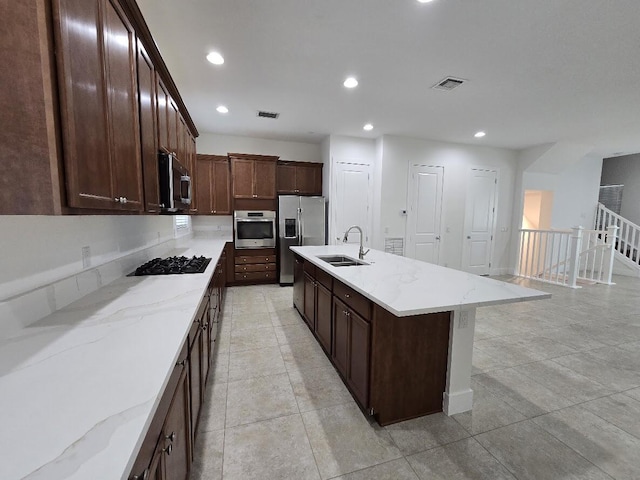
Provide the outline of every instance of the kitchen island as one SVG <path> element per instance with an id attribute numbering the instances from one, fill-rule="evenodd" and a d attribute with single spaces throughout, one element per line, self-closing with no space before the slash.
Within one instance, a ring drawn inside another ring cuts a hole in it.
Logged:
<path id="1" fill-rule="evenodd" d="M 473 394 L 470 386 L 476 307 L 550 298 L 551 294 L 374 250 L 369 252 L 362 265 L 335 266 L 320 257 L 344 255 L 358 260 L 358 247 L 352 245 L 292 247 L 296 258 L 294 288 L 294 304 L 313 332 L 362 409 L 384 425 L 440 411 L 450 415 L 472 410 Z"/>

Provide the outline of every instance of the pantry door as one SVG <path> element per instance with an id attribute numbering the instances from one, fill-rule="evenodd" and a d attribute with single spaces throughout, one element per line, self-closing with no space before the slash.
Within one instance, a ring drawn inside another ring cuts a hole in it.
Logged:
<path id="1" fill-rule="evenodd" d="M 371 165 L 338 162 L 336 168 L 335 199 L 332 207 L 335 229 L 333 237 L 328 243 L 333 244 L 342 243 L 343 235 L 350 226 L 357 225 L 363 229 L 363 244 L 368 244 L 370 228 L 371 180 Z M 348 243 L 360 244 L 360 233 L 355 229 L 348 235 Z"/>
<path id="2" fill-rule="evenodd" d="M 407 242 L 406 256 L 415 259 L 435 264 L 439 264 L 441 229 L 442 195 L 444 168 L 435 166 L 414 165 L 410 168 L 408 185 Z"/>
<path id="3" fill-rule="evenodd" d="M 479 275 L 488 275 L 490 272 L 496 210 L 497 182 L 497 171 L 480 169 L 470 169 L 468 179 L 464 231 L 462 268 L 466 271 Z"/>

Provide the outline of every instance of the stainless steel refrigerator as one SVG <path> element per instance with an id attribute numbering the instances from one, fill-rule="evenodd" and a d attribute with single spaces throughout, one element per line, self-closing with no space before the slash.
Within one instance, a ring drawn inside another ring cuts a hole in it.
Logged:
<path id="1" fill-rule="evenodd" d="M 280 262 L 280 276 L 279 281 L 281 285 L 293 284 L 293 253 L 290 249 L 291 246 L 326 245 L 326 219 L 325 208 L 326 202 L 324 197 L 314 196 L 305 196 L 283 195 L 278 198 L 278 226 Z"/>

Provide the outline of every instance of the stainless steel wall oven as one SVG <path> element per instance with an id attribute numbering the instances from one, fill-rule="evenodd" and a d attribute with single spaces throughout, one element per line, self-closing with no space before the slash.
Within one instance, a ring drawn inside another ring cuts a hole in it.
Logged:
<path id="1" fill-rule="evenodd" d="M 260 248 L 274 248 L 276 245 L 276 211 L 254 211 L 238 210 L 234 212 L 234 221 L 235 249 Z"/>

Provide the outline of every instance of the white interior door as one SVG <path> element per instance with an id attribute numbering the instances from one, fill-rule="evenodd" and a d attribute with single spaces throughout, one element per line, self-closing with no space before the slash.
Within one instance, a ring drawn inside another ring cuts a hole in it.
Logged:
<path id="1" fill-rule="evenodd" d="M 406 256 L 434 264 L 439 264 L 439 251 L 441 230 L 442 193 L 444 168 L 420 165 L 413 165 L 409 173 L 408 190 L 407 245 Z"/>
<path id="2" fill-rule="evenodd" d="M 495 223 L 495 209 L 497 185 L 497 172 L 492 170 L 472 169 L 469 172 L 465 216 L 463 259 L 462 267 L 466 271 L 480 275 L 488 275 L 490 271 L 493 236 L 493 231 Z"/>
<path id="3" fill-rule="evenodd" d="M 369 242 L 370 221 L 370 199 L 371 177 L 371 166 L 366 165 L 343 163 L 336 163 L 337 176 L 336 188 L 332 210 L 334 214 L 335 236 L 330 243 L 341 243 L 343 234 L 350 226 L 357 225 L 362 228 L 364 236 L 363 243 Z M 360 244 L 360 235 L 356 229 L 349 234 L 348 243 Z"/>

